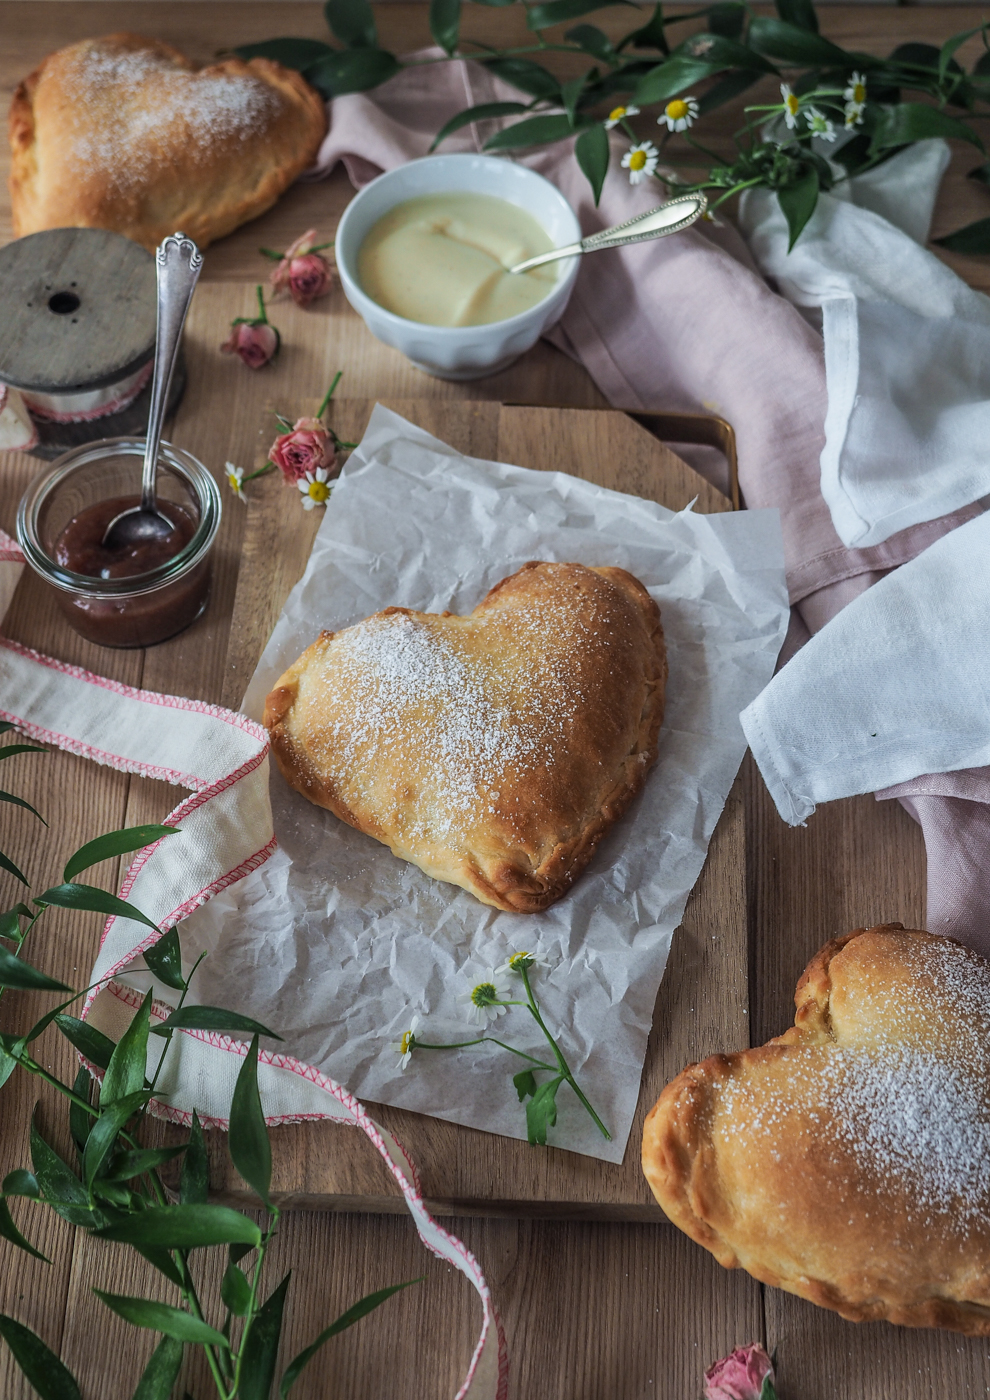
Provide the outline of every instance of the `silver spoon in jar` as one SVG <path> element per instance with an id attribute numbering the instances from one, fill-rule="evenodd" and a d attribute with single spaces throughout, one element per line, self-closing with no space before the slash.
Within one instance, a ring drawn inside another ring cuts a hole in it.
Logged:
<path id="1" fill-rule="evenodd" d="M 687 228 L 699 219 L 707 210 L 707 198 L 701 191 L 675 197 L 651 211 L 613 227 L 588 236 L 575 243 L 551 250 L 528 259 L 506 269 L 511 274 L 524 273 L 541 265 L 568 257 L 653 239 L 675 233 Z"/>
<path id="2" fill-rule="evenodd" d="M 111 520 L 103 536 L 102 546 L 114 550 L 166 537 L 174 531 L 174 523 L 159 509 L 156 491 L 156 477 L 159 449 L 170 384 L 186 316 L 203 263 L 202 255 L 194 242 L 179 232 L 163 240 L 156 253 L 157 295 L 157 325 L 151 399 L 143 465 L 140 505 L 120 513 Z"/>

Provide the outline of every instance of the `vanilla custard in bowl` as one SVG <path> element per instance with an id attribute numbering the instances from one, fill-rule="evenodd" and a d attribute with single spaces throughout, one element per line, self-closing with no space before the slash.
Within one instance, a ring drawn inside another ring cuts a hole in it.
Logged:
<path id="1" fill-rule="evenodd" d="M 476 192 L 446 190 L 409 199 L 393 207 L 374 223 L 360 245 L 357 260 L 358 279 L 365 294 L 387 310 L 410 321 L 448 327 L 485 325 L 510 318 L 530 309 L 547 295 L 557 280 L 555 263 L 514 276 L 505 269 L 554 247 L 550 237 L 528 212 L 507 200 Z"/>

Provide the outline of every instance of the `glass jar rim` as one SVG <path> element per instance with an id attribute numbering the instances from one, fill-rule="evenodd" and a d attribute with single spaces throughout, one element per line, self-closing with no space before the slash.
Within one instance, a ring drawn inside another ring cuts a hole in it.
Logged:
<path id="1" fill-rule="evenodd" d="M 190 486 L 200 510 L 200 519 L 190 540 L 176 555 L 148 572 L 121 578 L 105 579 L 72 571 L 57 564 L 43 548 L 37 531 L 38 519 L 43 506 L 71 475 L 107 457 L 132 456 L 143 459 L 145 439 L 126 436 L 93 441 L 69 450 L 53 462 L 50 468 L 33 481 L 19 503 L 16 525 L 17 538 L 27 562 L 43 578 L 61 589 L 97 598 L 128 597 L 157 590 L 184 576 L 205 557 L 217 534 L 223 510 L 217 482 L 201 462 L 186 451 L 163 440 L 159 446 L 159 464 L 168 466 Z"/>

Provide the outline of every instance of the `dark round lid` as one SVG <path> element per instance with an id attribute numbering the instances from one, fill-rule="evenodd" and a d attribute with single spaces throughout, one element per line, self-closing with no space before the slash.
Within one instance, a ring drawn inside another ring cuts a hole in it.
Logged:
<path id="1" fill-rule="evenodd" d="M 153 255 L 121 234 L 99 229 L 67 228 L 40 232 L 15 240 L 0 250 L 0 381 L 17 388 L 55 394 L 101 388 L 137 371 L 153 354 L 156 332 L 156 269 Z"/>

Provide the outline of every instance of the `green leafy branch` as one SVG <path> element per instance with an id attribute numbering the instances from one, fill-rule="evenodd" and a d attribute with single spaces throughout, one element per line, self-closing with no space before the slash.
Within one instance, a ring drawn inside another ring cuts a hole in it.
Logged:
<path id="1" fill-rule="evenodd" d="M 0 914 L 0 998 L 7 989 L 69 994 L 23 1034 L 0 1033 L 0 1088 L 18 1067 L 53 1088 L 66 1100 L 75 1161 L 67 1161 L 44 1135 L 35 1115 L 30 1128 L 31 1167 L 11 1170 L 0 1185 L 0 1235 L 11 1245 L 44 1262 L 50 1262 L 14 1221 L 9 1202 L 19 1198 L 47 1207 L 94 1238 L 128 1244 L 166 1278 L 178 1294 L 175 1304 L 94 1289 L 106 1307 L 135 1326 L 161 1334 L 132 1400 L 168 1400 L 177 1381 L 186 1345 L 202 1346 L 219 1400 L 270 1400 L 290 1273 L 264 1298 L 263 1270 L 281 1213 L 271 1198 L 271 1150 L 258 1087 L 259 1036 L 280 1037 L 253 1019 L 221 1008 L 185 1004 L 197 963 L 184 977 L 177 928 L 168 929 L 144 954 L 146 965 L 161 983 L 179 992 L 176 1008 L 160 1025 L 151 1025 L 152 997 L 150 990 L 118 1042 L 68 1010 L 93 988 L 77 992 L 25 960 L 23 946 L 48 908 L 57 907 L 131 918 L 161 933 L 153 921 L 133 904 L 74 877 L 104 860 L 136 851 L 176 833 L 174 826 L 146 825 L 106 833 L 81 847 L 66 861 L 62 883 Z M 195 1029 L 251 1037 L 236 1082 L 230 1109 L 228 1147 L 233 1164 L 258 1196 L 268 1217 L 263 1228 L 247 1214 L 209 1202 L 209 1163 L 203 1127 L 194 1111 L 187 1142 L 171 1147 L 143 1147 L 139 1134 L 176 1031 Z M 0 1313 L 0 1334 L 24 1375 L 43 1400 L 82 1400 L 76 1379 L 39 1336 L 15 1319 Z M 367 1294 L 333 1322 L 282 1372 L 277 1395 L 284 1400 L 305 1367 L 326 1341 L 360 1320 L 408 1282 Z M 209 1322 L 191 1273 L 190 1256 L 197 1249 L 226 1246 L 227 1264 L 219 1291 L 225 1319 L 218 1329 Z M 40 1064 L 29 1047 L 52 1025 L 103 1078 L 97 1082 L 84 1063 L 70 1087 Z M 171 1204 L 159 1169 L 181 1156 L 179 1202 Z M 26 752 L 47 753 L 36 745 L 15 743 L 0 748 L 0 761 Z M 151 1035 L 165 1041 L 152 1076 L 147 1078 Z M 5 853 L 0 852 L 0 866 L 27 887 L 28 879 Z M 7 792 L 1 798 L 44 820 L 30 804 Z"/>
<path id="2" fill-rule="evenodd" d="M 792 247 L 815 210 L 819 193 L 878 164 L 917 141 L 938 137 L 967 141 L 985 154 L 982 138 L 971 123 L 990 116 L 990 51 L 986 23 L 950 37 L 940 46 L 914 42 L 900 44 L 886 58 L 843 48 L 822 36 L 812 0 L 776 0 L 777 16 L 755 15 L 747 0 L 726 0 L 671 16 L 657 3 L 648 17 L 615 42 L 593 24 L 582 21 L 551 42 L 547 33 L 606 7 L 600 0 L 477 0 L 491 7 L 522 4 L 534 42 L 500 49 L 462 35 L 463 0 L 431 0 L 428 24 L 441 56 L 403 61 L 381 47 L 369 0 L 327 0 L 323 12 L 336 43 L 286 37 L 236 47 L 241 58 L 265 56 L 297 69 L 327 98 L 373 89 L 409 66 L 471 57 L 520 92 L 522 100 L 481 104 L 455 114 L 435 137 L 434 148 L 465 125 L 494 119 L 519 118 L 487 138 L 484 150 L 509 152 L 572 139 L 576 158 L 599 200 L 612 156 L 606 129 L 618 126 L 633 143 L 621 162 L 633 181 L 654 176 L 670 189 L 718 191 L 716 205 L 758 185 L 775 191 L 786 218 Z M 733 136 L 737 155 L 729 161 L 702 146 L 690 132 L 695 124 L 766 78 L 781 80 L 781 102 L 743 108 L 744 125 Z M 990 253 L 990 218 L 984 218 L 937 241 L 944 247 L 967 253 Z M 656 167 L 675 136 L 686 144 L 686 166 L 706 172 L 693 183 Z M 667 129 L 658 146 L 638 139 L 628 118 L 652 109 Z M 564 81 L 540 60 L 559 53 L 593 60 L 582 74 Z M 984 49 L 968 72 L 955 56 L 965 42 L 979 34 Z M 674 26 L 703 18 L 708 29 L 675 43 Z M 970 172 L 976 180 L 990 184 L 990 161 Z M 846 95 L 862 87 L 862 102 Z M 630 0 L 606 0 L 636 9 Z M 788 96 L 798 105 L 789 113 Z"/>
<path id="3" fill-rule="evenodd" d="M 471 1007 L 477 1019 L 491 1022 L 514 1006 L 525 1007 L 540 1029 L 550 1048 L 555 1063 L 549 1063 L 488 1034 L 470 1040 L 444 1043 L 424 1040 L 415 1033 L 420 1019 L 415 1017 L 410 1028 L 391 1048 L 400 1055 L 400 1068 L 405 1068 L 416 1050 L 453 1050 L 491 1043 L 527 1062 L 527 1066 L 511 1077 L 519 1100 L 525 1107 L 528 1140 L 531 1145 L 546 1145 L 548 1130 L 557 1124 L 557 1093 L 563 1084 L 568 1084 L 604 1138 L 611 1141 L 611 1135 L 578 1083 L 554 1036 L 546 1024 L 531 984 L 530 975 L 534 968 L 546 966 L 545 960 L 527 952 L 516 952 L 497 971 L 490 969 L 486 978 L 459 999 Z M 522 980 L 524 1000 L 507 997 L 508 985 L 503 979 L 512 973 Z M 549 1079 L 538 1081 L 536 1075 L 543 1072 L 551 1075 Z"/>

